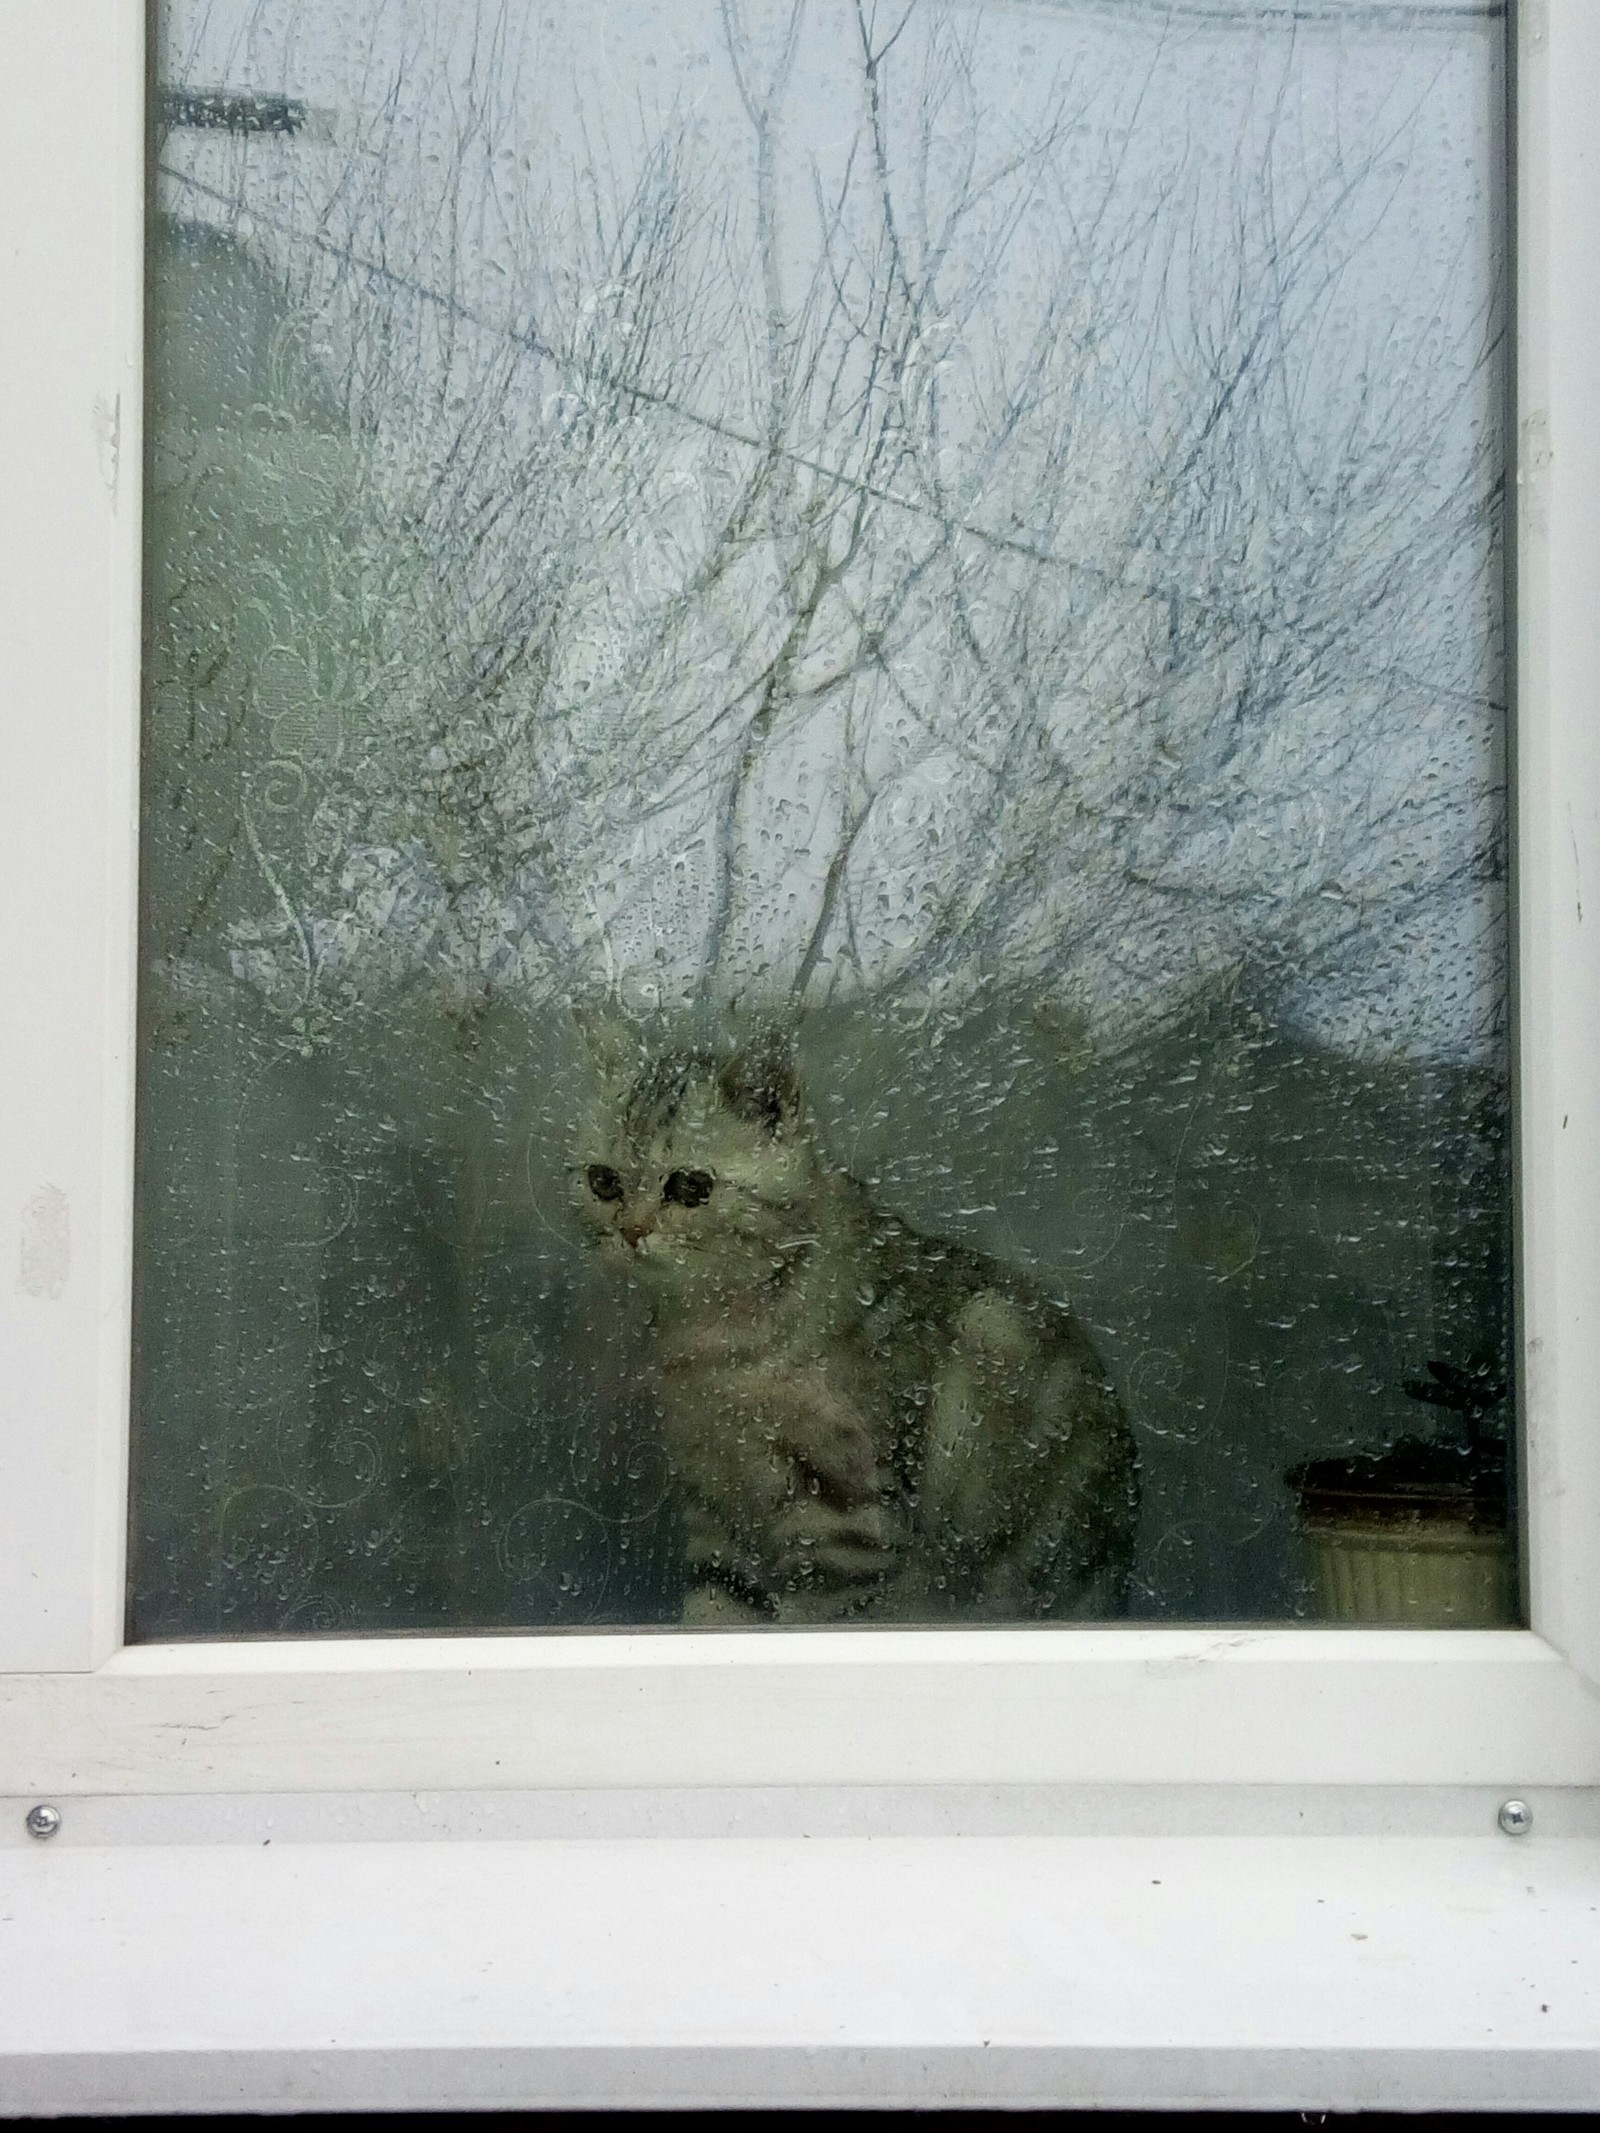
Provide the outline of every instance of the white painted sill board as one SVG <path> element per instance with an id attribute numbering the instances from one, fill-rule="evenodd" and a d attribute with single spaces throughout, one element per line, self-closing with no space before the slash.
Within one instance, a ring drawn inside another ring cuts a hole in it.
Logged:
<path id="1" fill-rule="evenodd" d="M 11 2113 L 832 2103 L 1591 2108 L 1600 2105 L 1600 1837 L 1468 1835 L 673 1836 L 342 1838 L 244 1814 L 211 1842 L 56 1840 L 0 1846 L 0 2111 Z"/>

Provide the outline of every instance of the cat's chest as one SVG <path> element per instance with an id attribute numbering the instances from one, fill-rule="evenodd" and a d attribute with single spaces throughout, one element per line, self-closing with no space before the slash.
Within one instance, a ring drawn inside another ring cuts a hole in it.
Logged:
<path id="1" fill-rule="evenodd" d="M 696 1312 L 681 1308 L 658 1313 L 652 1330 L 655 1374 L 663 1392 L 687 1400 L 704 1400 L 717 1390 L 755 1379 L 829 1382 L 855 1406 L 887 1422 L 896 1414 L 923 1406 L 955 1342 L 943 1299 L 919 1294 L 871 1265 L 851 1268 L 841 1282 L 835 1269 L 825 1286 L 791 1291 L 775 1303 L 724 1301 Z"/>

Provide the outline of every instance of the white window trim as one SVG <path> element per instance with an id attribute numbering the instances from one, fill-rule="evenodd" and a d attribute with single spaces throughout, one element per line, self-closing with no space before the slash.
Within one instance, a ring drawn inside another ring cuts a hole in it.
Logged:
<path id="1" fill-rule="evenodd" d="M 1512 1790 L 1576 1833 L 1600 1773 L 1600 1032 L 1600 844 L 1600 162 L 1591 145 L 1600 92 L 1600 7 L 1591 0 L 1527 0 L 1518 10 L 1519 597 L 1516 779 L 1520 1199 L 1530 1630 L 1448 1634 L 1234 1628 L 771 1632 L 751 1637 L 614 1634 L 122 1647 L 129 1332 L 137 791 L 144 10 L 139 0 L 75 0 L 66 37 L 60 0 L 7 0 L 0 36 L 9 114 L 0 134 L 0 545 L 0 703 L 6 772 L 0 819 L 0 1206 L 14 1243 L 0 1301 L 0 1845 L 20 1844 L 29 1875 L 71 1856 L 17 1837 L 23 1807 L 46 1797 L 106 1845 L 163 1845 L 179 1910 L 181 1830 L 226 1831 L 228 1804 L 288 1795 L 376 1840 L 387 1826 L 369 1797 L 432 1791 L 483 1798 L 648 1799 L 651 1829 L 822 1827 L 820 1801 L 872 1787 L 874 1829 L 1060 1835 L 1066 1797 L 1173 1841 L 1234 1829 L 1233 1892 L 1285 1871 L 1237 1834 L 1240 1817 L 1316 1824 L 1325 1843 L 1372 1844 L 1374 1830 L 1405 1830 L 1393 1886 L 1420 1889 L 1425 1853 Z M 96 2094 L 64 2041 L 23 2097 Z M 436 2096 L 466 2101 L 485 2064 L 478 2041 Z M 1179 1935 L 1166 1954 L 1194 1977 L 1218 1957 Z M 1178 2086 L 1110 2086 L 1102 2101 L 1189 2095 Z M 82 2047 L 103 2075 L 116 2056 L 107 2034 Z M 739 2041 L 731 2001 L 706 2049 Z M 1444 2073 L 1405 2100 L 1454 2100 Z M 729 1853 L 697 1885 L 726 1893 Z M 431 1834 L 478 1828 L 466 1805 Z M 1117 1937 L 1113 1874 L 1100 1923 Z M 1270 2005 L 1276 1956 L 1253 1988 Z"/>

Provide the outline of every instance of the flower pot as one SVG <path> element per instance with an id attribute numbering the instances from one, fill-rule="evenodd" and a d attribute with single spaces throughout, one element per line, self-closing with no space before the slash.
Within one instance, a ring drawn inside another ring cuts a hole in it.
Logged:
<path id="1" fill-rule="evenodd" d="M 1514 1568 L 1502 1473 L 1469 1473 L 1461 1456 L 1429 1445 L 1400 1445 L 1381 1457 L 1310 1461 L 1289 1477 L 1298 1494 L 1301 1528 L 1319 1619 L 1379 1626 L 1480 1628 L 1512 1625 L 1516 1619 Z"/>

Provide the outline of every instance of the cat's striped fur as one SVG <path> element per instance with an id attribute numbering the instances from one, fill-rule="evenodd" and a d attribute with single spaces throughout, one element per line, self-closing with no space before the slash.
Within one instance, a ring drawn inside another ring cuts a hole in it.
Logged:
<path id="1" fill-rule="evenodd" d="M 689 1586 L 684 1621 L 814 1623 L 865 1615 L 896 1620 L 1103 1618 L 1121 1612 L 1137 1502 L 1136 1460 L 1128 1425 L 1092 1343 L 1071 1314 L 991 1258 L 923 1235 L 876 1208 L 858 1182 L 825 1164 L 806 1127 L 793 1070 L 771 1045 L 726 1059 L 694 1051 L 662 1051 L 617 1082 L 581 1132 L 572 1174 L 573 1202 L 609 1260 L 638 1286 L 650 1315 L 653 1375 L 669 1459 L 683 1505 Z"/>

